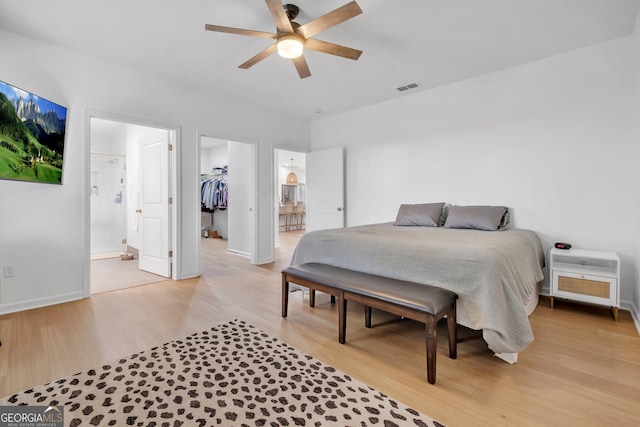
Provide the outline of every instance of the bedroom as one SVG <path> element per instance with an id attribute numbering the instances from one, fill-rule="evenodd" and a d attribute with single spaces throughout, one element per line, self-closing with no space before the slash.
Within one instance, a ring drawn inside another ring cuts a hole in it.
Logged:
<path id="1" fill-rule="evenodd" d="M 514 208 L 514 225 L 538 231 L 547 249 L 553 242 L 565 240 L 581 247 L 617 251 L 623 260 L 621 300 L 637 317 L 640 304 L 639 253 L 640 231 L 635 220 L 640 212 L 640 201 L 637 197 L 639 174 L 638 53 L 638 23 L 617 38 L 590 46 L 409 95 L 396 100 L 313 120 L 299 120 L 257 107 L 248 107 L 239 91 L 223 90 L 217 96 L 196 86 L 173 81 L 137 69 L 59 46 L 56 39 L 41 41 L 3 30 L 0 45 L 3 75 L 1 79 L 70 106 L 68 163 L 62 188 L 0 181 L 3 198 L 0 216 L 3 223 L 0 252 L 0 263 L 16 265 L 16 278 L 2 279 L 0 307 L 3 313 L 82 297 L 85 238 L 81 225 L 85 219 L 83 194 L 84 170 L 84 108 L 88 108 L 180 125 L 182 139 L 180 147 L 182 175 L 180 201 L 185 213 L 180 227 L 194 230 L 197 200 L 190 183 L 196 156 L 195 136 L 198 129 L 210 130 L 222 137 L 237 137 L 259 141 L 260 183 L 270 183 L 269 162 L 273 146 L 290 149 L 314 150 L 341 145 L 346 146 L 347 224 L 352 225 L 392 220 L 400 203 L 439 201 L 463 204 L 504 204 Z M 179 248 L 182 277 L 196 276 L 197 237 L 184 235 Z M 259 235 L 259 259 L 268 259 L 273 251 L 271 234 Z M 254 51 L 250 46 L 223 64 L 236 73 L 236 62 Z M 269 185 L 260 185 L 260 208 L 271 205 Z M 241 75 L 261 79 L 260 68 Z M 10 16 L 11 6 L 5 2 L 2 16 Z M 282 80 L 297 84 L 295 73 Z M 318 67 L 310 78 L 323 76 Z M 260 221 L 273 224 L 268 215 Z"/>

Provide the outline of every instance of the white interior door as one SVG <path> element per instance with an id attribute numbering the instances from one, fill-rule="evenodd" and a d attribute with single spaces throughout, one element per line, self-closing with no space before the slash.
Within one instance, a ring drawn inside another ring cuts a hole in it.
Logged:
<path id="1" fill-rule="evenodd" d="M 342 147 L 307 153 L 307 210 L 306 214 L 307 220 L 307 231 L 324 229 L 341 228 L 345 226 L 344 207 L 344 151 Z"/>
<path id="2" fill-rule="evenodd" d="M 156 136 L 140 140 L 140 230 L 139 269 L 147 271 L 165 277 L 171 277 L 170 240 L 169 165 L 169 132 L 164 132 Z"/>
<path id="3" fill-rule="evenodd" d="M 228 162 L 229 170 L 228 179 L 229 193 L 228 226 L 229 231 L 228 242 L 228 251 L 251 258 L 251 263 L 255 263 L 256 256 L 255 243 L 256 238 L 255 221 L 255 145 L 253 144 L 230 141 L 227 146 L 229 155 Z"/>

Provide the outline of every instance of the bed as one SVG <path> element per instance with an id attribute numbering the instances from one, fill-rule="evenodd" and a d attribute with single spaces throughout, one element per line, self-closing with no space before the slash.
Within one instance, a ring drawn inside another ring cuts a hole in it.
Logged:
<path id="1" fill-rule="evenodd" d="M 521 229 L 508 229 L 497 231 L 435 227 L 401 227 L 389 222 L 338 229 L 314 231 L 303 235 L 293 254 L 291 264 L 318 262 L 368 273 L 447 288 L 459 294 L 457 323 L 476 330 L 482 330 L 483 337 L 490 349 L 507 362 L 515 363 L 518 353 L 534 340 L 528 317 L 538 302 L 539 283 L 543 278 L 544 254 L 540 240 L 533 231 Z"/>

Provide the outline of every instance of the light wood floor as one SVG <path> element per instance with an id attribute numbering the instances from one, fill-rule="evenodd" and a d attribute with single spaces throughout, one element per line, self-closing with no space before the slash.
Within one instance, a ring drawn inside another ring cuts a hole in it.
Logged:
<path id="1" fill-rule="evenodd" d="M 203 239 L 203 275 L 199 278 L 176 282 L 168 281 L 95 295 L 85 300 L 0 316 L 0 396 L 5 396 L 60 377 L 72 374 L 236 318 L 240 318 L 414 408 L 449 426 L 503 425 L 508 426 L 579 426 L 640 425 L 640 340 L 628 312 L 622 312 L 618 323 L 612 322 L 607 310 L 561 302 L 552 311 L 544 298 L 530 319 L 537 340 L 521 353 L 518 364 L 510 365 L 494 357 L 481 339 L 458 344 L 458 360 L 448 360 L 444 330 L 440 336 L 436 385 L 427 384 L 423 324 L 374 312 L 374 328 L 368 330 L 363 327 L 362 307 L 350 303 L 347 344 L 337 343 L 337 313 L 326 295 L 318 294 L 316 309 L 310 309 L 299 293 L 293 293 L 287 320 L 280 317 L 280 271 L 288 262 L 299 232 L 280 234 L 282 247 L 277 251 L 278 261 L 267 266 L 251 266 L 246 259 L 226 253 L 226 240 Z"/>
<path id="2" fill-rule="evenodd" d="M 90 269 L 91 293 L 94 294 L 154 283 L 161 281 L 166 280 L 164 277 L 138 269 L 138 259 L 123 260 L 118 256 L 91 260 Z"/>

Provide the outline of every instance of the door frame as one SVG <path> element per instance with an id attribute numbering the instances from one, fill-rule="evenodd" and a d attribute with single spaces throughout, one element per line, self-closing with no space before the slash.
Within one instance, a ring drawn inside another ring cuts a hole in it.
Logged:
<path id="1" fill-rule="evenodd" d="M 196 151 L 194 173 L 193 178 L 194 182 L 193 189 L 198 204 L 194 223 L 194 232 L 197 237 L 197 248 L 196 267 L 197 275 L 200 276 L 202 271 L 201 260 L 202 249 L 201 246 L 201 228 L 200 190 L 201 180 L 200 182 L 202 138 L 205 137 L 234 142 L 248 144 L 252 146 L 253 162 L 253 171 L 252 190 L 253 196 L 252 200 L 253 208 L 253 220 L 250 226 L 250 242 L 251 251 L 249 259 L 252 265 L 258 265 L 259 245 L 259 176 L 258 172 L 259 146 L 258 141 L 248 138 L 225 135 L 219 132 L 212 131 L 208 130 L 198 129 L 196 133 Z"/>
<path id="2" fill-rule="evenodd" d="M 170 234 L 171 245 L 169 249 L 173 251 L 172 264 L 172 280 L 178 280 L 181 275 L 181 261 L 179 249 L 182 245 L 182 237 L 177 225 L 182 223 L 180 204 L 181 200 L 180 192 L 176 190 L 180 188 L 181 174 L 180 165 L 181 129 L 178 125 L 90 109 L 84 109 L 84 166 L 85 172 L 82 198 L 83 202 L 83 229 L 84 233 L 83 270 L 83 297 L 91 296 L 90 261 L 90 246 L 91 232 L 90 217 L 91 213 L 90 202 L 91 172 L 90 162 L 91 142 L 91 118 L 99 119 L 146 127 L 162 129 L 169 131 L 170 144 L 173 144 L 172 155 L 169 156 L 170 190 L 170 195 L 174 199 L 171 207 Z"/>

